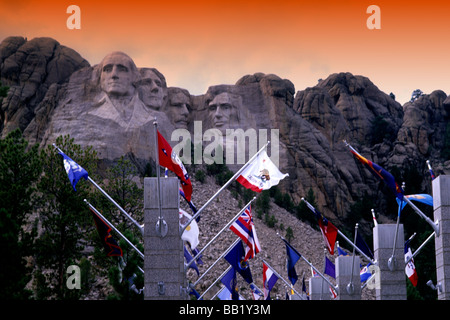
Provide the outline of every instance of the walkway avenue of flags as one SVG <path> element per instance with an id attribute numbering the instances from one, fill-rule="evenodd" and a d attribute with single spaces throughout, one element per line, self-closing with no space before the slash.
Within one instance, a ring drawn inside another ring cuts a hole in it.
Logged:
<path id="1" fill-rule="evenodd" d="M 201 208 L 197 209 L 192 200 L 192 183 L 183 164 L 164 137 L 158 131 L 155 118 L 155 148 L 160 166 L 166 169 L 166 178 L 169 170 L 179 178 L 181 187 L 179 191 L 192 211 L 192 215 L 180 208 L 180 234 L 184 243 L 185 271 L 191 268 L 196 271 L 198 278 L 195 282 L 189 284 L 187 291 L 198 299 L 203 299 L 206 293 L 218 283 L 222 284 L 221 289 L 210 299 L 233 300 L 243 299 L 237 287 L 237 274 L 245 280 L 251 290 L 253 299 L 271 299 L 270 292 L 277 281 L 282 281 L 287 289 L 286 297 L 295 294 L 301 299 L 309 300 L 303 274 L 301 294 L 293 287 L 299 279 L 294 266 L 301 258 L 309 265 L 313 276 L 321 277 L 328 283 L 332 300 L 338 296 L 339 288 L 331 283 L 328 277 L 335 278 L 335 265 L 325 256 L 324 269 L 322 273 L 285 239 L 279 235 L 281 244 L 285 245 L 288 280 L 284 279 L 268 262 L 256 255 L 262 250 L 257 234 L 252 214 L 252 203 L 256 198 L 252 199 L 203 248 L 199 248 L 199 229 L 198 224 L 201 212 L 224 190 L 234 181 L 238 181 L 243 186 L 256 192 L 267 190 L 289 175 L 281 173 L 266 153 L 267 143 L 222 186 Z M 415 287 L 418 279 L 414 264 L 414 258 L 426 242 L 439 233 L 436 224 L 423 214 L 411 201 L 420 202 L 433 207 L 433 198 L 426 194 L 405 195 L 403 189 L 389 172 L 359 154 L 351 145 L 344 141 L 352 154 L 378 179 L 386 184 L 398 202 L 398 224 L 402 209 L 409 204 L 419 216 L 427 221 L 435 231 L 418 250 L 413 253 L 409 244 L 413 236 L 405 242 L 405 273 Z M 370 249 L 357 231 L 358 225 L 355 226 L 355 240 L 351 241 L 335 226 L 312 205 L 302 198 L 314 216 L 320 229 L 326 249 L 333 256 L 336 246 L 338 255 L 348 255 L 339 246 L 337 239 L 338 234 L 354 248 L 353 255 L 355 250 L 369 261 L 367 265 L 361 267 L 360 275 L 362 288 L 374 277 L 368 266 L 377 264 Z M 123 268 L 122 250 L 110 232 L 113 231 L 122 238 L 144 259 L 144 255 L 91 204 L 85 200 L 90 211 L 107 255 L 119 257 Z M 143 235 L 143 225 L 140 225 L 97 184 L 89 176 L 88 172 L 79 165 L 54 144 L 63 161 L 64 167 L 74 191 L 78 182 L 82 178 L 89 181 L 133 223 Z M 238 237 L 201 276 L 197 264 L 203 264 L 202 253 L 220 234 L 229 229 Z M 204 277 L 223 257 L 230 265 L 201 295 L 195 288 Z M 250 269 L 250 261 L 257 258 L 263 263 L 263 286 L 262 290 L 255 285 Z M 132 288 L 136 293 L 143 294 L 143 288 L 138 289 L 133 284 Z M 428 160 L 428 168 L 432 178 L 436 178 Z M 374 224 L 377 225 L 374 211 L 372 210 Z M 140 273 L 144 271 L 139 267 Z"/>

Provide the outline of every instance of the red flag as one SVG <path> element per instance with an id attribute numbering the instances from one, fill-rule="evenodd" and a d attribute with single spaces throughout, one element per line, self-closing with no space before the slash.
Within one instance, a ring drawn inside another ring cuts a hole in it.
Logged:
<path id="1" fill-rule="evenodd" d="M 159 164 L 162 166 L 167 168 L 178 176 L 181 182 L 182 188 L 184 192 L 187 201 L 191 201 L 192 189 L 192 185 L 188 174 L 183 164 L 175 152 L 174 153 L 170 145 L 160 133 L 161 132 L 157 131 L 158 135 Z"/>
<path id="2" fill-rule="evenodd" d="M 319 218 L 318 223 L 320 228 L 329 253 L 332 255 L 334 254 L 334 248 L 337 236 L 338 230 L 334 225 L 325 218 Z"/>

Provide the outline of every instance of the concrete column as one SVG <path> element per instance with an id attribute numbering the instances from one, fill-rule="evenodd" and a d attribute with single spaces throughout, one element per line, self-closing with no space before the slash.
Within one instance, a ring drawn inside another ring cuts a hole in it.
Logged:
<path id="1" fill-rule="evenodd" d="M 433 193 L 433 197 L 434 217 L 435 221 L 439 221 L 439 229 L 440 233 L 439 237 L 435 237 L 436 272 L 437 280 L 437 284 L 442 286 L 438 290 L 438 300 L 450 300 L 450 175 L 440 175 L 432 181 Z"/>
<path id="2" fill-rule="evenodd" d="M 144 219 L 145 223 L 144 232 L 144 248 L 145 260 L 144 258 L 145 283 L 144 296 L 145 300 L 184 300 L 188 298 L 186 291 L 186 275 L 184 271 L 184 259 L 183 244 L 179 232 L 179 182 L 177 178 L 160 178 L 161 196 L 161 212 L 167 228 L 167 233 L 162 237 L 156 225 L 159 219 L 157 178 L 144 178 Z"/>
<path id="3" fill-rule="evenodd" d="M 311 277 L 309 280 L 309 290 L 310 300 L 331 300 L 331 294 L 329 289 L 329 285 L 322 277 L 316 276 L 318 277 Z"/>
<path id="4" fill-rule="evenodd" d="M 377 300 L 406 300 L 406 278 L 405 271 L 404 248 L 404 229 L 402 224 L 399 224 L 397 236 L 395 253 L 394 258 L 393 270 L 390 269 L 388 265 L 388 261 L 392 255 L 396 228 L 396 224 L 378 224 L 373 230 L 374 256 L 379 265 L 375 272 L 379 272 L 379 283 L 375 283 L 376 297 Z"/>
<path id="5" fill-rule="evenodd" d="M 352 256 L 338 256 L 335 261 L 336 271 L 336 282 L 339 289 L 338 300 L 361 300 L 361 292 L 360 269 L 360 258 L 357 256 L 354 257 L 354 261 Z M 353 292 L 351 289 L 347 290 L 348 285 L 350 282 L 351 279 L 352 281 Z M 352 262 L 353 261 L 353 275 L 352 277 Z"/>

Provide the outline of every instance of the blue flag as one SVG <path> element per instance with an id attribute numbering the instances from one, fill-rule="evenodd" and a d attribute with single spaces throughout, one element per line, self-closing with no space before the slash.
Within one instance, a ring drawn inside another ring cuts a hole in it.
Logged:
<path id="1" fill-rule="evenodd" d="M 65 154 L 63 152 L 59 152 L 59 154 L 63 157 L 64 167 L 68 175 L 68 177 L 73 188 L 75 192 L 76 190 L 76 185 L 80 179 L 80 178 L 84 178 L 86 180 L 88 177 L 88 172 L 69 157 Z"/>
<path id="2" fill-rule="evenodd" d="M 231 269 L 222 277 L 221 281 L 229 291 L 230 293 L 231 291 L 231 296 L 232 300 L 239 300 L 239 296 L 237 286 L 236 271 L 232 266 Z"/>
<path id="3" fill-rule="evenodd" d="M 187 263 L 189 263 L 193 258 L 190 254 L 185 246 L 183 246 L 184 250 L 184 256 L 185 258 Z M 189 267 L 193 269 L 197 272 L 197 275 L 199 275 L 199 270 L 195 262 L 195 260 Z"/>
<path id="4" fill-rule="evenodd" d="M 253 281 L 249 265 L 247 261 L 244 261 L 245 255 L 245 251 L 241 240 L 230 250 L 230 252 L 224 257 L 230 264 L 250 285 Z"/>
<path id="5" fill-rule="evenodd" d="M 405 197 L 411 201 L 420 202 L 430 206 L 433 206 L 433 199 L 431 195 L 425 194 L 416 194 L 412 195 L 406 195 Z M 399 211 L 403 210 L 407 203 L 406 201 L 401 201 L 398 199 L 397 198 L 397 202 L 399 206 Z"/>
<path id="6" fill-rule="evenodd" d="M 357 233 L 356 238 L 356 246 L 369 257 L 373 260 L 374 258 L 373 254 L 369 247 L 362 237 L 359 233 Z"/>
<path id="7" fill-rule="evenodd" d="M 325 259 L 325 263 L 324 270 L 324 274 L 328 274 L 330 276 L 335 279 L 336 278 L 335 273 L 335 266 L 326 256 Z"/>
<path id="8" fill-rule="evenodd" d="M 287 265 L 288 277 L 292 284 L 294 285 L 298 279 L 298 277 L 295 269 L 295 265 L 297 261 L 301 258 L 301 254 L 296 251 L 284 238 L 283 240 L 285 243 L 286 247 L 287 261 Z"/>

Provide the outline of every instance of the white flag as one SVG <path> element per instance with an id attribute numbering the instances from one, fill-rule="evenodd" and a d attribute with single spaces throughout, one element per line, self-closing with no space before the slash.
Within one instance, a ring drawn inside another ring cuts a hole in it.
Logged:
<path id="1" fill-rule="evenodd" d="M 237 178 L 236 180 L 240 183 L 245 187 L 254 191 L 259 192 L 269 189 L 273 186 L 278 184 L 280 180 L 289 175 L 287 173 L 283 175 L 275 165 L 270 159 L 265 150 L 264 150 L 257 155 L 257 156 L 242 172 Z"/>
<path id="2" fill-rule="evenodd" d="M 181 237 L 182 239 L 183 240 L 189 242 L 191 249 L 194 250 L 197 246 L 199 243 L 199 231 L 198 226 L 195 220 L 193 220 L 187 227 L 184 231 Z M 193 217 L 187 213 L 187 212 L 180 208 L 179 211 L 179 222 L 181 227 L 184 227 L 189 220 Z"/>

